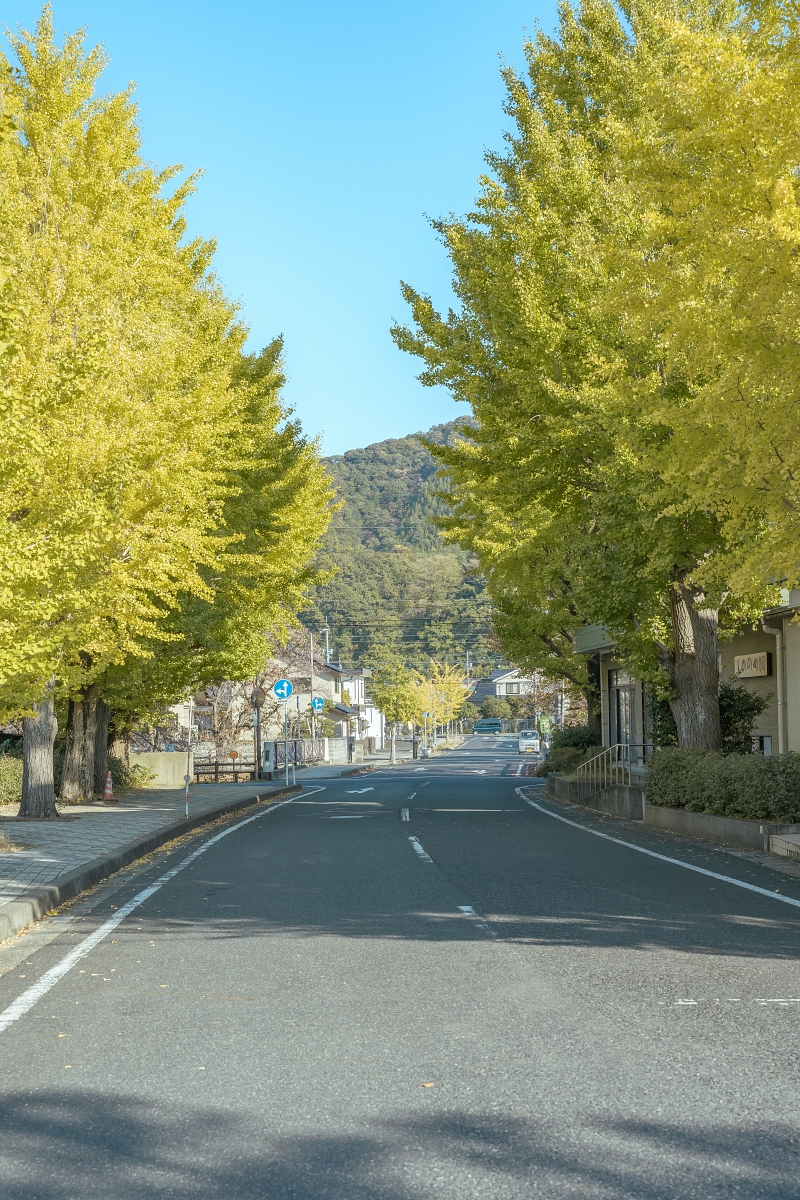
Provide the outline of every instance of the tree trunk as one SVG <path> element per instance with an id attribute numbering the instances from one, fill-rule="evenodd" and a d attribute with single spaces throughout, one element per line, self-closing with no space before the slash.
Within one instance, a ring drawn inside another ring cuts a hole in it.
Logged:
<path id="1" fill-rule="evenodd" d="M 111 713 L 110 707 L 102 698 L 98 698 L 96 709 L 96 721 L 94 767 L 94 792 L 100 796 L 104 793 L 108 768 L 109 738 L 109 728 Z"/>
<path id="2" fill-rule="evenodd" d="M 126 767 L 130 767 L 130 745 L 128 739 L 122 739 L 112 734 L 112 740 L 108 753 L 113 756 L 122 760 Z"/>
<path id="3" fill-rule="evenodd" d="M 63 803 L 81 804 L 91 802 L 94 793 L 95 751 L 97 723 L 97 686 L 91 684 L 80 701 L 70 701 L 69 706 L 65 755 L 62 778 L 61 799 Z"/>
<path id="4" fill-rule="evenodd" d="M 27 819 L 50 819 L 59 817 L 56 808 L 53 775 L 53 749 L 57 728 L 51 684 L 46 696 L 40 703 L 33 706 L 37 713 L 36 717 L 23 719 L 23 774 L 22 799 L 18 816 Z"/>
<path id="5" fill-rule="evenodd" d="M 394 764 L 396 761 L 395 746 L 396 748 L 396 725 L 393 721 L 392 725 L 390 763 Z"/>
<path id="6" fill-rule="evenodd" d="M 679 747 L 720 751 L 722 742 L 719 707 L 718 608 L 702 607 L 705 597 L 702 592 L 685 586 L 681 579 L 673 583 L 670 597 L 674 650 L 665 662 L 673 684 L 670 706 L 676 724 Z"/>

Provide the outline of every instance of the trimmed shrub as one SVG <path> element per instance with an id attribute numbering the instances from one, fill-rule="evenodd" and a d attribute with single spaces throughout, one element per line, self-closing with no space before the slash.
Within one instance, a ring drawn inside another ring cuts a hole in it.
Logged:
<path id="1" fill-rule="evenodd" d="M 777 757 L 766 757 L 759 754 L 731 754 L 727 756 L 702 750 L 685 750 L 669 747 L 658 750 L 651 759 L 644 780 L 645 797 L 648 803 L 722 816 L 789 824 L 800 823 L 800 754 L 792 753 Z"/>
<path id="2" fill-rule="evenodd" d="M 752 754 L 752 738 L 757 720 L 769 704 L 771 697 L 764 697 L 754 693 L 741 686 L 725 683 L 720 686 L 719 695 L 723 753 Z"/>
<path id="3" fill-rule="evenodd" d="M 555 730 L 552 735 L 551 744 L 552 750 L 568 747 L 577 749 L 582 754 L 592 747 L 596 746 L 595 736 L 589 726 L 575 726 Z"/>
<path id="4" fill-rule="evenodd" d="M 544 760 L 538 764 L 534 774 L 540 777 L 544 777 L 551 772 L 560 772 L 566 775 L 573 773 L 579 765 L 593 757 L 600 749 L 595 745 L 589 745 L 583 752 L 577 746 L 562 745 L 554 748 Z"/>
<path id="5" fill-rule="evenodd" d="M 22 774 L 23 764 L 21 758 L 5 754 L 0 754 L 0 804 L 20 804 L 22 794 Z"/>

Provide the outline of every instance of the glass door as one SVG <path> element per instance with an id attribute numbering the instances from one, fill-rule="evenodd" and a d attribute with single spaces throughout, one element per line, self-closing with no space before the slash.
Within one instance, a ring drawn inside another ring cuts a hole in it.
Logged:
<path id="1" fill-rule="evenodd" d="M 608 675 L 609 687 L 610 745 L 621 744 L 627 746 L 635 741 L 635 717 L 634 713 L 635 685 L 630 676 L 622 670 L 611 670 Z"/>

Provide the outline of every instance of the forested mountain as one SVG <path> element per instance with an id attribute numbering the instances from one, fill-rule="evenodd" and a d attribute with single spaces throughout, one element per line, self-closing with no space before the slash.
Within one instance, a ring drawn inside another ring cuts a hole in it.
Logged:
<path id="1" fill-rule="evenodd" d="M 461 549 L 444 543 L 432 521 L 447 508 L 433 493 L 447 484 L 437 476 L 438 465 L 420 440 L 421 436 L 434 443 L 452 443 L 465 421 L 437 425 L 424 434 L 388 440 L 324 460 L 343 506 L 332 520 L 320 558 L 320 566 L 337 569 L 331 583 L 316 590 L 313 606 L 304 615 L 304 623 L 319 630 L 329 620 L 332 658 L 348 663 L 378 664 L 390 652 L 398 652 L 411 664 L 422 668 L 431 658 L 452 663 L 463 662 L 469 649 L 473 664 L 492 665 L 496 658 L 487 645 L 490 626 L 483 580 L 474 574 L 476 564 Z"/>

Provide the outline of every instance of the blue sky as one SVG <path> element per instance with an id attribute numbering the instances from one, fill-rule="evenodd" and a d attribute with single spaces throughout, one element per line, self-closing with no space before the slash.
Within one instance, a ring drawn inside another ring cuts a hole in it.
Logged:
<path id="1" fill-rule="evenodd" d="M 87 26 L 90 42 L 103 42 L 112 59 L 104 83 L 109 91 L 137 82 L 146 157 L 160 165 L 177 162 L 206 171 L 188 211 L 191 232 L 218 238 L 217 271 L 228 293 L 240 302 L 256 349 L 281 332 L 285 337 L 287 397 L 310 435 L 321 434 L 325 454 L 424 429 L 464 412 L 443 389 L 425 389 L 415 380 L 420 366 L 395 348 L 387 330 L 406 315 L 398 284 L 403 278 L 446 308 L 450 299 L 448 260 L 425 218 L 466 212 L 475 196 L 485 150 L 501 148 L 505 122 L 499 57 L 520 67 L 525 29 L 553 28 L 556 5 L 549 0 L 450 0 L 318 3 L 230 0 L 224 5 L 193 1 L 54 0 L 54 19 L 59 32 Z M 27 1 L 5 5 L 5 24 L 32 26 L 42 6 Z"/>

